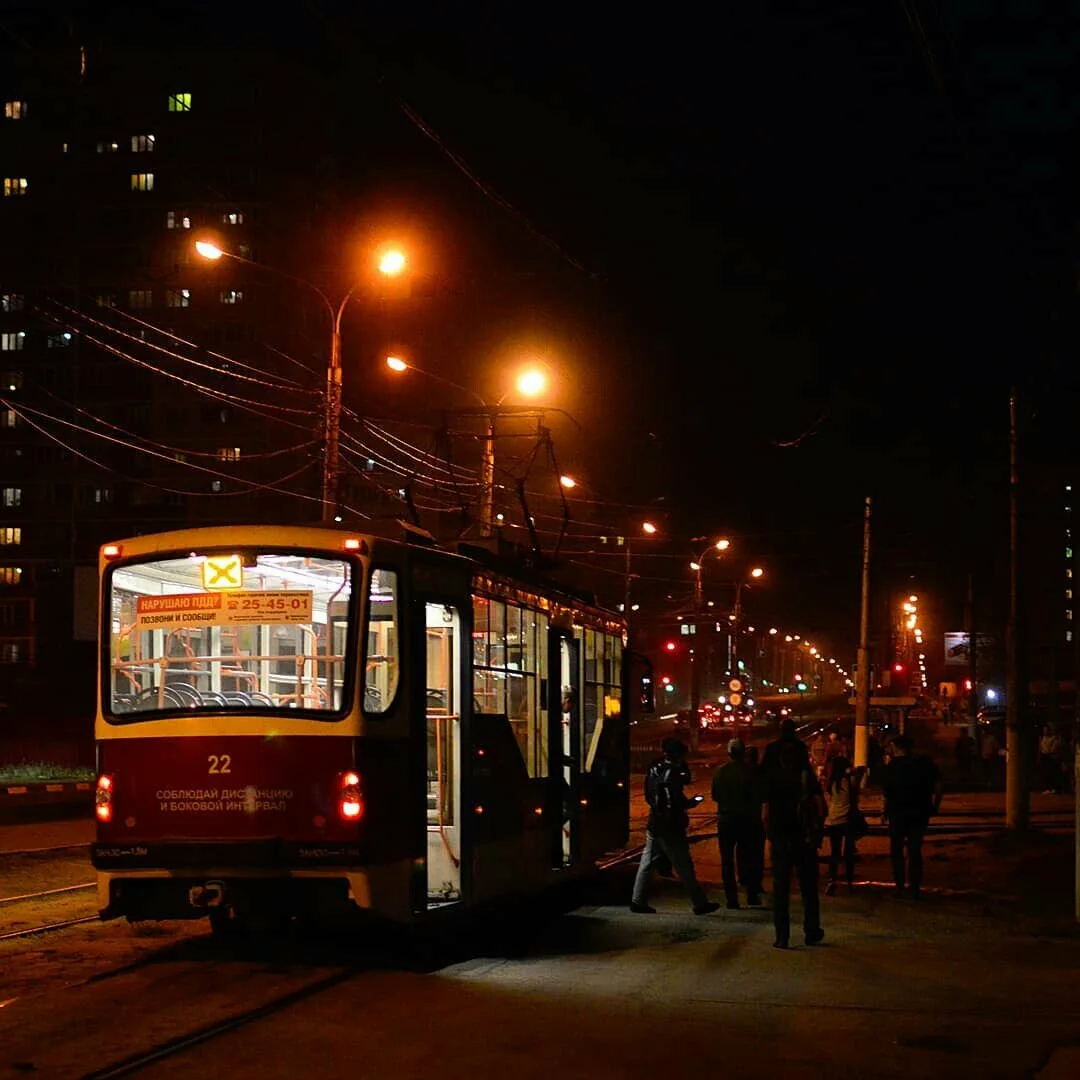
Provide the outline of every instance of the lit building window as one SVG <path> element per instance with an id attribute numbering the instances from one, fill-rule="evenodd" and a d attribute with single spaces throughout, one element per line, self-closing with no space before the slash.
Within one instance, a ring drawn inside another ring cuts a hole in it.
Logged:
<path id="1" fill-rule="evenodd" d="M 100 154 L 103 153 L 113 153 L 119 151 L 119 143 L 112 141 L 99 141 L 96 145 L 96 152 Z"/>
<path id="2" fill-rule="evenodd" d="M 220 493 L 222 490 L 222 482 L 219 480 L 215 480 L 211 482 L 211 491 L 215 493 Z"/>
<path id="3" fill-rule="evenodd" d="M 239 225 L 244 223 L 244 215 L 242 211 L 234 210 L 223 213 L 223 223 L 229 225 Z"/>
<path id="4" fill-rule="evenodd" d="M 72 341 L 72 334 L 66 331 L 58 334 L 48 335 L 46 343 L 48 348 L 61 348 L 69 346 Z"/>
<path id="5" fill-rule="evenodd" d="M 1068 629 L 1065 633 L 1065 638 L 1066 642 L 1072 642 L 1073 638 L 1073 631 Z"/>
<path id="6" fill-rule="evenodd" d="M 69 149 L 69 145 L 66 141 L 62 145 L 62 153 L 68 153 Z"/>
<path id="7" fill-rule="evenodd" d="M 244 259 L 252 259 L 252 250 L 250 245 L 241 243 L 237 245 L 237 254 Z"/>
<path id="8" fill-rule="evenodd" d="M 243 298 L 243 291 L 230 289 L 228 290 L 222 290 L 220 294 L 220 300 L 222 304 L 235 305 L 241 302 Z"/>
<path id="9" fill-rule="evenodd" d="M 21 649 L 19 643 L 11 642 L 4 642 L 0 648 L 0 663 L 16 664 L 20 662 L 21 658 Z"/>
<path id="10" fill-rule="evenodd" d="M 18 421 L 18 417 L 16 412 L 12 409 L 7 409 L 0 412 L 0 426 L 7 428 L 16 428 Z"/>
<path id="11" fill-rule="evenodd" d="M 5 487 L 0 492 L 0 501 L 4 507 L 16 507 L 21 505 L 21 488 L 11 487 Z"/>
<path id="12" fill-rule="evenodd" d="M 17 120 L 26 118 L 27 112 L 27 103 L 23 101 L 6 101 L 4 113 L 7 119 Z"/>
<path id="13" fill-rule="evenodd" d="M 137 173 L 131 175 L 131 190 L 136 191 L 145 192 L 153 190 L 154 184 L 154 174 L 150 173 Z"/>
<path id="14" fill-rule="evenodd" d="M 1073 600 L 1073 591 L 1071 587 L 1065 589 L 1065 599 L 1069 600 Z"/>
<path id="15" fill-rule="evenodd" d="M 179 308 L 186 308 L 190 306 L 190 289 L 171 289 L 166 291 L 166 302 L 168 307 Z"/>
<path id="16" fill-rule="evenodd" d="M 1066 568 L 1065 575 L 1066 579 L 1070 579 L 1073 577 L 1073 573 L 1072 568 Z"/>
<path id="17" fill-rule="evenodd" d="M 1072 609 L 1065 609 L 1065 618 L 1067 622 L 1071 622 L 1073 619 L 1073 613 Z"/>
<path id="18" fill-rule="evenodd" d="M 131 138 L 131 148 L 132 152 L 153 152 L 155 145 L 155 135 L 133 135 Z"/>
<path id="19" fill-rule="evenodd" d="M 1066 559 L 1072 559 L 1073 555 L 1073 550 L 1070 545 L 1065 548 L 1065 555 Z"/>
<path id="20" fill-rule="evenodd" d="M 7 371 L 0 374 L 0 388 L 9 392 L 14 391 L 21 390 L 23 386 L 23 373 L 20 371 Z"/>
<path id="21" fill-rule="evenodd" d="M 152 306 L 152 290 L 129 290 L 129 307 L 133 309 L 144 309 Z"/>
<path id="22" fill-rule="evenodd" d="M 28 187 L 28 182 L 26 178 L 4 178 L 4 197 L 12 196 L 25 195 Z"/>
<path id="23" fill-rule="evenodd" d="M 0 294 L 0 311 L 7 313 L 20 311 L 24 309 L 25 299 L 23 295 L 19 294 Z"/>
<path id="24" fill-rule="evenodd" d="M 192 226 L 190 216 L 171 210 L 167 212 L 167 229 L 190 229 Z"/>
<path id="25" fill-rule="evenodd" d="M 21 544 L 21 527 L 16 526 L 0 528 L 0 545 L 7 546 L 15 546 Z"/>
<path id="26" fill-rule="evenodd" d="M 14 585 L 20 582 L 22 574 L 22 568 L 6 566 L 0 568 L 0 585 Z"/>
<path id="27" fill-rule="evenodd" d="M 104 504 L 111 503 L 112 499 L 112 489 L 107 487 L 105 488 L 98 488 L 94 489 L 94 502 L 98 504 Z"/>
<path id="28" fill-rule="evenodd" d="M 224 462 L 237 462 L 240 458 L 240 447 L 225 447 L 218 450 L 218 459 Z"/>
<path id="29" fill-rule="evenodd" d="M 23 349 L 26 335 L 24 331 L 14 331 L 12 332 L 0 332 L 0 351 L 19 351 Z"/>
<path id="30" fill-rule="evenodd" d="M 107 294 L 98 294 L 95 298 L 96 307 L 105 308 L 115 308 L 117 303 L 115 295 Z"/>
<path id="31" fill-rule="evenodd" d="M 184 112 L 191 111 L 192 105 L 192 96 L 190 92 L 178 92 L 170 95 L 168 101 L 168 112 Z"/>

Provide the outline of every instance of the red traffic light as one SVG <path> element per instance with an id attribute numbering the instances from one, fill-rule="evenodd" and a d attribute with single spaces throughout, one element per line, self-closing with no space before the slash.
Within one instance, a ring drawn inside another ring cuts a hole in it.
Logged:
<path id="1" fill-rule="evenodd" d="M 661 684 L 665 686 L 671 684 L 671 677 L 667 675 L 663 675 L 660 680 Z"/>
<path id="2" fill-rule="evenodd" d="M 897 673 L 902 673 L 904 670 L 904 665 L 901 663 L 895 663 L 893 667 L 893 671 Z"/>
<path id="3" fill-rule="evenodd" d="M 969 678 L 964 680 L 963 687 L 966 692 L 970 692 L 973 688 L 973 681 Z"/>
<path id="4" fill-rule="evenodd" d="M 670 640 L 665 643 L 664 647 L 666 651 L 671 652 L 675 652 L 677 648 L 677 644 L 674 640 Z"/>

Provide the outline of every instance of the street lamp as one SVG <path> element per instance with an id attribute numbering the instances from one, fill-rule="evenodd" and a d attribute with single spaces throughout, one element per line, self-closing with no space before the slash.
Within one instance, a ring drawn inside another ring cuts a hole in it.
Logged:
<path id="1" fill-rule="evenodd" d="M 338 498 L 338 479 L 340 471 L 340 437 L 342 390 L 341 345 L 341 322 L 345 308 L 361 282 L 354 282 L 336 306 L 321 288 L 305 278 L 227 251 L 211 241 L 197 240 L 194 245 L 197 254 L 210 261 L 217 261 L 225 257 L 289 279 L 303 285 L 315 293 L 322 301 L 328 313 L 331 331 L 324 424 L 325 443 L 321 503 L 321 520 L 324 525 L 336 520 Z M 377 265 L 380 272 L 387 276 L 397 276 L 406 267 L 406 256 L 399 250 L 392 248 L 383 252 Z"/>
<path id="2" fill-rule="evenodd" d="M 486 424 L 481 471 L 481 536 L 488 537 L 492 536 L 495 519 L 494 506 L 495 435 L 498 412 L 511 390 L 505 391 L 492 406 L 481 395 L 474 390 L 394 356 L 390 356 L 385 359 L 389 369 L 400 374 L 412 371 L 468 394 L 476 400 L 481 408 Z M 527 367 L 518 374 L 515 384 L 517 392 L 526 397 L 535 397 L 547 390 L 548 378 L 543 371 L 534 367 Z M 577 484 L 571 477 L 560 477 L 560 482 L 564 488 L 571 488 Z"/>

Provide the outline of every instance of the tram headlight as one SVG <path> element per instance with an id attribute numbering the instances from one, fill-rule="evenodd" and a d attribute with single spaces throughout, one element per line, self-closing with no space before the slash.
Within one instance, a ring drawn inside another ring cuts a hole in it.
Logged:
<path id="1" fill-rule="evenodd" d="M 113 815 L 113 793 L 114 785 L 112 776 L 105 774 L 100 774 L 97 779 L 95 795 L 95 814 L 98 821 L 105 823 L 111 822 Z"/>
<path id="2" fill-rule="evenodd" d="M 363 802 L 360 778 L 356 772 L 351 771 L 340 774 L 339 782 L 339 813 L 343 820 L 350 821 L 357 821 L 363 816 Z"/>

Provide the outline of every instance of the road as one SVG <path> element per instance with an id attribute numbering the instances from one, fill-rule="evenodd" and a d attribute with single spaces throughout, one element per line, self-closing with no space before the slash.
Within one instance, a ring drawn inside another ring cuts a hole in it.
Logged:
<path id="1" fill-rule="evenodd" d="M 381 939 L 294 936 L 225 951 L 197 924 L 134 927 L 113 923 L 64 931 L 44 939 L 0 946 L 0 1076 L 78 1077 L 166 1040 L 297 992 L 348 969 L 344 981 L 141 1071 L 148 1076 L 294 1077 L 318 1069 L 320 1076 L 471 1078 L 487 1076 L 593 1078 L 730 1073 L 744 1077 L 1056 1077 L 1080 1075 L 1072 1046 L 1080 1019 L 1080 942 L 1070 918 L 1070 800 L 1033 796 L 1035 819 L 1046 826 L 1018 853 L 983 831 L 1001 824 L 1000 794 L 955 798 L 927 847 L 927 899 L 920 906 L 894 898 L 886 888 L 868 884 L 823 901 L 826 946 L 773 951 L 770 911 L 738 910 L 693 917 L 677 882 L 658 881 L 654 889 L 655 917 L 627 911 L 631 866 L 611 874 L 571 912 L 540 919 L 525 911 L 502 932 L 453 940 L 421 971 Z M 861 844 L 860 878 L 865 882 L 888 880 L 884 836 Z M 718 893 L 717 849 L 708 832 L 692 846 L 701 877 Z M 634 828 L 640 836 L 645 808 L 635 802 Z M 698 790 L 708 785 L 708 769 L 699 766 Z M 0 885 L 13 863 L 0 861 Z"/>

